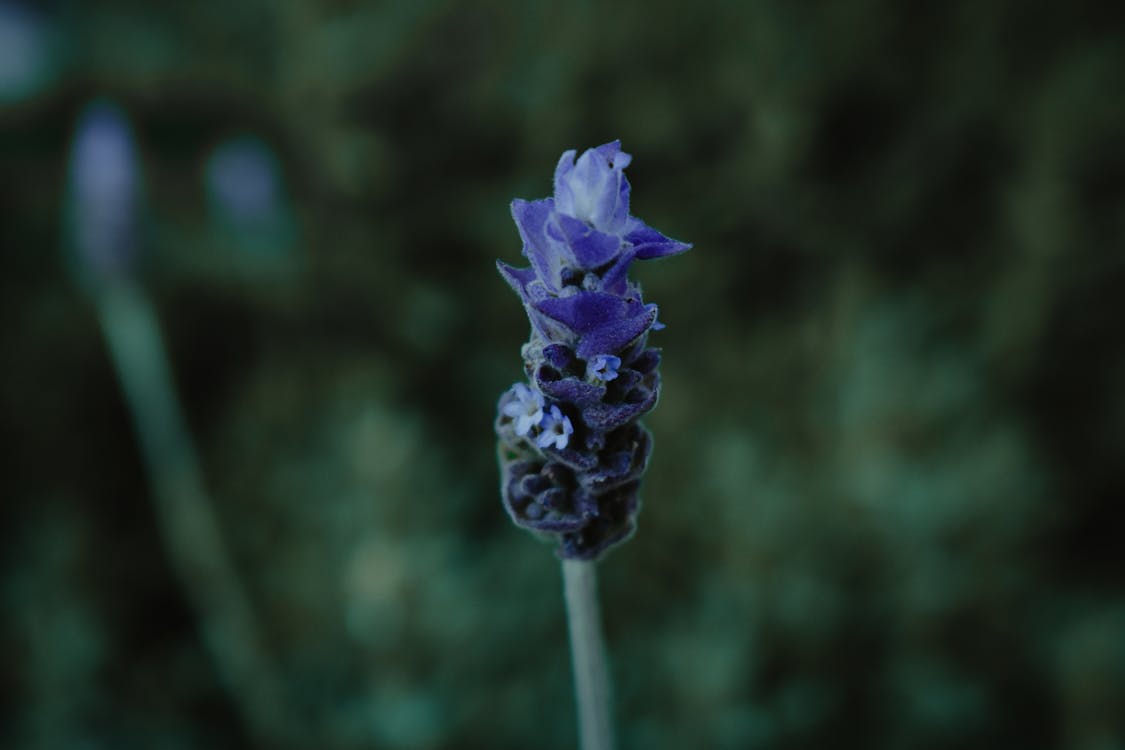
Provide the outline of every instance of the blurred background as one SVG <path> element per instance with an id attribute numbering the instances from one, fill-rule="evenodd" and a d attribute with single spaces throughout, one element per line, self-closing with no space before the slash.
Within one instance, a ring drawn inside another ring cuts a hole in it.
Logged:
<path id="1" fill-rule="evenodd" d="M 633 212 L 666 234 L 696 243 L 690 254 L 635 269 L 666 325 L 663 401 L 647 421 L 657 440 L 637 536 L 600 566 L 622 748 L 1125 748 L 1125 346 L 1125 175 L 1122 12 L 1118 3 L 957 0 L 948 3 L 731 1 L 593 3 L 317 0 L 0 2 L 0 205 L 3 233 L 0 557 L 0 746 L 16 748 L 574 748 L 576 737 L 560 576 L 551 550 L 512 526 L 499 503 L 492 423 L 496 397 L 520 376 L 527 320 L 493 263 L 521 259 L 508 201 L 546 197 L 559 153 L 619 138 L 632 155 Z"/>

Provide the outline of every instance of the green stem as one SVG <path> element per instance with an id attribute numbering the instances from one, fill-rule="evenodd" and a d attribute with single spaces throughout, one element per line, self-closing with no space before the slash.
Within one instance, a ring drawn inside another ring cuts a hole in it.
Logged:
<path id="1" fill-rule="evenodd" d="M 589 561 L 563 560 L 562 564 L 578 713 L 581 744 L 582 750 L 611 750 L 614 746 L 610 701 L 609 679 L 601 627 L 597 593 L 596 563 Z"/>
<path id="2" fill-rule="evenodd" d="M 251 732 L 264 745 L 283 748 L 290 739 L 284 727 L 288 715 L 282 705 L 276 671 L 262 641 L 261 631 L 207 495 L 194 448 L 176 395 L 156 315 L 141 289 L 127 282 L 115 282 L 97 290 L 94 299 L 107 344 L 132 415 L 152 487 L 156 516 L 172 564 L 200 618 L 203 640 L 213 655 L 228 689 L 246 716 Z"/>

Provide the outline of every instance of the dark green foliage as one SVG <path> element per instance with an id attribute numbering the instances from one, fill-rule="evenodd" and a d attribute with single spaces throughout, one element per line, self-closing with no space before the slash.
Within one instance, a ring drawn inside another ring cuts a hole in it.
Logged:
<path id="1" fill-rule="evenodd" d="M 664 399 L 647 424 L 658 437 L 643 493 L 642 531 L 601 569 L 623 748 L 1113 748 L 1125 737 L 1125 512 L 1125 293 L 1125 111 L 1119 94 L 1125 51 L 1113 3 L 1030 4 L 1008 0 L 923 5 L 885 0 L 657 3 L 247 1 L 47 3 L 48 65 L 30 93 L 0 98 L 0 195 L 3 225 L 0 433 L 6 447 L 1 507 L 0 744 L 6 747 L 237 748 L 251 745 L 244 719 L 222 688 L 159 532 L 136 440 L 89 301 L 68 273 L 61 234 L 67 148 L 76 117 L 93 97 L 108 96 L 128 114 L 139 139 L 147 209 L 138 275 L 154 299 L 214 506 L 281 671 L 299 748 L 570 748 L 576 742 L 558 564 L 511 525 L 498 500 L 492 423 L 495 395 L 520 375 L 511 347 L 527 336 L 492 260 L 519 255 L 507 208 L 512 197 L 548 194 L 544 169 L 564 150 L 620 138 L 634 156 L 635 211 L 696 248 L 680 259 L 637 269 L 647 296 L 661 301 Z M 249 134 L 276 153 L 285 215 L 266 244 L 215 219 L 203 179 L 214 147 Z"/>

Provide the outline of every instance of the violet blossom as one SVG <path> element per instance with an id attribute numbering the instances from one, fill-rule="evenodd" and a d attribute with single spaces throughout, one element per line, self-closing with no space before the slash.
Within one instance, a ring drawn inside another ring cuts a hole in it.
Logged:
<path id="1" fill-rule="evenodd" d="M 498 261 L 499 272 L 521 299 L 531 324 L 531 337 L 522 350 L 528 383 L 517 383 L 500 398 L 497 425 L 504 505 L 517 525 L 554 539 L 562 559 L 592 560 L 632 534 L 639 505 L 638 489 L 651 452 L 651 436 L 638 420 L 655 405 L 659 391 L 659 350 L 648 346 L 648 331 L 659 329 L 656 305 L 643 303 L 640 287 L 626 276 L 631 262 L 675 255 L 692 247 L 657 232 L 629 213 L 630 185 L 623 171 L 631 160 L 616 140 L 578 155 L 572 150 L 562 154 L 554 175 L 554 197 L 535 201 L 514 200 L 511 208 L 530 267 L 520 269 Z"/>

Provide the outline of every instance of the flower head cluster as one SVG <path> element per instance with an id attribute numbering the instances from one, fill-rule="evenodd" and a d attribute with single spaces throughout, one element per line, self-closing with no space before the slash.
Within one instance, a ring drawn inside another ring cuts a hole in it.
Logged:
<path id="1" fill-rule="evenodd" d="M 633 533 L 640 480 L 650 455 L 651 438 L 637 420 L 655 405 L 659 389 L 659 350 L 647 346 L 648 331 L 659 329 L 656 305 L 643 303 L 640 288 L 626 276 L 631 262 L 679 254 L 691 246 L 666 237 L 629 214 L 630 185 L 623 171 L 632 159 L 615 141 L 577 155 L 574 150 L 563 153 L 554 176 L 554 197 L 536 201 L 514 200 L 511 208 L 531 267 L 519 269 L 498 261 L 500 273 L 522 300 L 533 330 L 522 351 L 529 383 L 517 383 L 500 398 L 496 429 L 499 438 L 503 501 L 516 524 L 557 540 L 560 557 L 592 560 Z"/>

